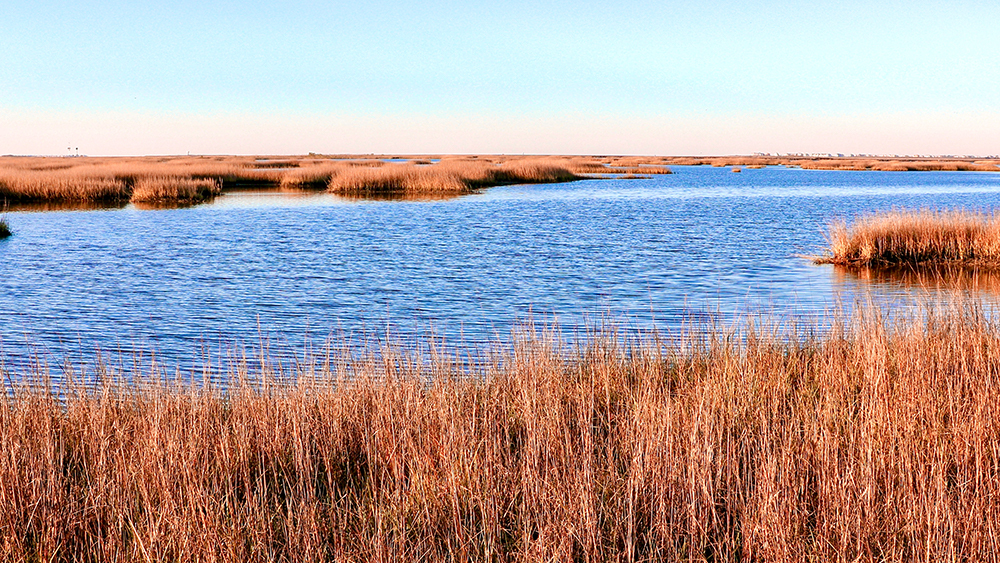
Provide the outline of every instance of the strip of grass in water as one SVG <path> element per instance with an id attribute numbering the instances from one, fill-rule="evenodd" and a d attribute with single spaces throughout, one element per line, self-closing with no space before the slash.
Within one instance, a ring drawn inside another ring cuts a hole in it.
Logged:
<path id="1" fill-rule="evenodd" d="M 5 218 L 0 217 L 0 240 L 10 237 L 13 234 Z"/>
<path id="2" fill-rule="evenodd" d="M 960 210 L 891 210 L 862 215 L 850 225 L 842 221 L 830 224 L 827 236 L 829 246 L 827 255 L 814 258 L 814 262 L 856 267 L 916 266 L 943 265 L 1000 268 L 1000 219 L 997 215 Z"/>
<path id="3" fill-rule="evenodd" d="M 595 334 L 587 345 L 569 347 L 546 335 L 528 332 L 488 353 L 416 353 L 392 347 L 362 356 L 332 352 L 314 365 L 242 360 L 228 368 L 232 386 L 226 391 L 164 380 L 156 373 L 119 385 L 105 366 L 103 386 L 64 385 L 54 392 L 41 367 L 27 373 L 3 373 L 0 381 L 19 382 L 0 403 L 0 555 L 3 560 L 424 561 L 780 561 L 991 560 L 997 553 L 996 517 L 1000 510 L 1000 329 L 975 305 L 957 304 L 890 324 L 878 310 L 862 310 L 818 336 L 812 328 L 786 335 L 749 322 L 740 334 L 712 332 L 682 338 L 629 341 L 613 333 Z"/>
<path id="4" fill-rule="evenodd" d="M 159 203 L 172 201 L 194 203 L 210 199 L 221 192 L 246 188 L 328 189 L 333 192 L 348 195 L 432 195 L 442 193 L 462 194 L 478 188 L 503 184 L 568 181 L 581 178 L 573 172 L 579 160 L 569 157 L 484 157 L 448 157 L 435 162 L 425 159 L 405 160 L 399 163 L 374 158 L 330 159 L 302 158 L 298 159 L 262 160 L 251 157 L 210 157 L 62 158 L 0 157 L 0 197 L 13 203 L 50 202 L 108 202 Z"/>
<path id="5" fill-rule="evenodd" d="M 346 195 L 431 195 L 449 191 L 460 193 L 473 189 L 508 183 L 570 181 L 584 175 L 618 174 L 633 177 L 672 173 L 669 164 L 760 167 L 778 165 L 837 170 L 946 171 L 1000 171 L 1000 160 L 967 158 L 916 159 L 912 158 L 863 157 L 841 158 L 745 156 L 709 157 L 614 156 L 415 155 L 396 158 L 389 155 L 311 155 L 298 157 L 193 156 L 70 158 L 48 157 L 0 157 L 0 197 L 16 204 L 47 202 L 95 202 L 112 203 L 144 201 L 166 202 L 171 200 L 193 202 L 211 198 L 215 189 L 192 189 L 192 184 L 214 182 L 221 191 L 275 187 L 326 189 Z M 337 177 L 353 168 L 383 168 L 387 172 Z M 402 173 L 392 165 L 421 166 L 425 171 Z"/>

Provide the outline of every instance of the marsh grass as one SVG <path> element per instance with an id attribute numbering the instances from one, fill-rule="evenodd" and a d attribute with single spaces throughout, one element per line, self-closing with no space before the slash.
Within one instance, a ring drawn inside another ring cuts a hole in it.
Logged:
<path id="1" fill-rule="evenodd" d="M 439 163 L 423 158 L 397 163 L 374 157 L 329 160 L 312 157 L 297 159 L 264 159 L 249 157 L 62 158 L 0 157 L 0 197 L 17 204 L 41 202 L 85 202 L 188 203 L 207 200 L 222 192 L 249 188 L 328 189 L 339 194 L 355 196 L 417 195 L 462 194 L 479 188 L 512 183 L 553 182 L 580 179 L 559 159 L 484 157 L 444 157 Z"/>
<path id="2" fill-rule="evenodd" d="M 26 170 L 18 171 L 0 170 L 0 197 L 13 203 L 40 201 L 102 201 L 127 200 L 130 194 L 126 182 L 111 175 L 96 174 L 92 175 L 78 175 L 62 170 Z"/>
<path id="3" fill-rule="evenodd" d="M 819 333 L 812 329 L 780 331 L 751 318 L 737 331 L 693 331 L 680 338 L 627 339 L 612 331 L 595 334 L 586 344 L 570 347 L 544 332 L 527 331 L 491 352 L 459 353 L 428 345 L 423 354 L 392 347 L 365 354 L 333 351 L 313 361 L 278 367 L 264 357 L 231 363 L 227 391 L 151 374 L 124 384 L 105 363 L 99 370 L 104 382 L 84 386 L 79 372 L 54 389 L 42 368 L 0 377 L 13 386 L 0 408 L 0 557 L 9 561 L 251 561 L 991 561 L 1000 550 L 1000 331 L 979 306 L 959 303 L 891 322 L 871 306 Z"/>
<path id="4" fill-rule="evenodd" d="M 443 194 L 459 195 L 485 187 L 516 183 L 563 182 L 589 177 L 609 177 L 634 178 L 673 173 L 668 164 L 755 168 L 771 165 L 840 170 L 944 170 L 999 171 L 998 161 L 969 159 L 831 158 L 789 157 L 525 156 L 491 155 L 419 155 L 395 158 L 390 155 L 312 155 L 301 157 L 182 156 L 101 158 L 0 157 L 0 197 L 14 204 L 68 202 L 116 203 L 132 201 L 149 203 L 148 197 L 158 197 L 157 206 L 172 200 L 191 204 L 193 195 L 211 199 L 215 190 L 193 190 L 191 182 L 215 182 L 222 192 L 243 189 L 325 189 L 351 197 L 437 197 Z M 147 187 L 133 200 L 137 185 L 145 183 Z"/>
<path id="5" fill-rule="evenodd" d="M 12 236 L 13 233 L 10 228 L 7 222 L 6 217 L 0 216 L 0 240 L 2 240 Z"/>
<path id="6" fill-rule="evenodd" d="M 920 171 L 957 171 L 1000 172 L 1000 161 L 968 158 L 949 158 L 865 157 L 830 157 L 789 156 L 779 157 L 749 156 L 719 156 L 717 157 L 670 157 L 664 159 L 664 163 L 680 165 L 709 165 L 717 167 L 727 167 L 742 166 L 748 168 L 761 168 L 767 166 L 785 166 L 819 170 Z"/>
<path id="7" fill-rule="evenodd" d="M 612 174 L 631 175 L 636 178 L 641 175 L 672 174 L 672 170 L 666 166 L 658 165 L 658 159 L 652 159 L 623 158 L 613 159 L 575 157 L 563 161 L 564 166 L 576 174 L 592 174 L 605 175 Z"/>
<path id="8" fill-rule="evenodd" d="M 170 177 L 153 177 L 142 177 L 135 181 L 130 200 L 135 203 L 144 203 L 168 201 L 182 203 L 193 203 L 207 200 L 221 193 L 220 183 L 216 180 Z"/>
<path id="9" fill-rule="evenodd" d="M 827 235 L 829 247 L 827 255 L 817 258 L 816 262 L 858 267 L 941 265 L 1000 267 L 1000 218 L 994 215 L 962 210 L 931 211 L 892 210 L 860 216 L 850 226 L 845 222 L 834 222 L 829 227 Z"/>
<path id="10" fill-rule="evenodd" d="M 223 158 L 175 157 L 113 158 L 7 158 L 0 159 L 0 196 L 14 203 L 53 202 L 125 202 L 172 201 L 187 202 L 204 200 L 218 193 L 218 187 L 226 185 L 255 184 L 270 184 L 279 181 L 281 171 L 253 168 L 253 159 L 238 157 Z"/>
<path id="11" fill-rule="evenodd" d="M 557 161 L 519 159 L 497 162 L 475 159 L 448 159 L 434 165 L 417 165 L 412 163 L 392 164 L 376 168 L 368 167 L 348 169 L 334 175 L 330 180 L 329 191 L 339 194 L 353 196 L 368 196 L 434 194 L 442 193 L 459 195 L 483 188 L 505 184 L 566 182 L 581 178 Z"/>

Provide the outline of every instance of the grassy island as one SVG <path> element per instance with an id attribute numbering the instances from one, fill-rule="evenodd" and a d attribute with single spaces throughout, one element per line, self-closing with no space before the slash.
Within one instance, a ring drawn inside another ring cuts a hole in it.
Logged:
<path id="1" fill-rule="evenodd" d="M 831 225 L 828 233 L 829 255 L 816 258 L 816 262 L 855 267 L 940 266 L 1000 267 L 1000 216 L 961 210 L 930 211 L 891 210 L 861 216 L 850 225 L 845 222 L 838 222 Z"/>
<path id="2" fill-rule="evenodd" d="M 0 217 L 0 240 L 10 237 L 13 234 L 5 218 Z"/>
<path id="3" fill-rule="evenodd" d="M 228 391 L 165 381 L 154 373 L 116 384 L 113 369 L 101 365 L 105 383 L 90 387 L 64 381 L 58 391 L 46 384 L 43 368 L 24 374 L 0 368 L 8 392 L 0 407 L 0 559 L 14 561 L 939 561 L 992 561 L 1000 547 L 1000 405 L 1000 328 L 976 305 L 936 307 L 891 324 L 872 308 L 822 331 L 780 332 L 749 323 L 737 334 L 709 332 L 676 339 L 627 340 L 613 333 L 596 334 L 587 346 L 569 347 L 530 331 L 489 353 L 415 353 L 390 348 L 359 356 L 336 354 L 299 367 L 246 359 L 230 366 Z"/>
<path id="4" fill-rule="evenodd" d="M 146 204 L 169 203 L 187 204 L 205 201 L 225 191 L 251 189 L 323 190 L 350 197 L 430 197 L 462 195 L 484 188 L 505 184 L 563 182 L 595 177 L 671 174 L 661 159 L 645 159 L 633 157 L 443 156 L 430 155 L 395 157 L 388 155 L 311 155 L 303 157 L 119 157 L 99 158 L 77 157 L 0 157 L 0 198 L 13 204 L 62 202 L 121 203 L 129 202 Z"/>

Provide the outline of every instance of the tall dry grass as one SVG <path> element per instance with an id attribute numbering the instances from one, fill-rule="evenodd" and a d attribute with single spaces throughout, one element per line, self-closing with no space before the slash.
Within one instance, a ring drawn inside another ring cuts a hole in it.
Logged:
<path id="1" fill-rule="evenodd" d="M 764 157 L 544 156 L 473 155 L 408 156 L 405 163 L 385 162 L 393 155 L 339 155 L 329 158 L 317 154 L 303 157 L 184 156 L 98 158 L 0 157 L 0 198 L 13 204 L 49 202 L 130 202 L 136 185 L 143 180 L 161 184 L 156 192 L 160 202 L 191 201 L 190 181 L 215 181 L 222 191 L 246 188 L 329 189 L 339 194 L 356 197 L 439 197 L 443 194 L 460 194 L 486 187 L 504 184 L 571 181 L 586 175 L 615 175 L 626 178 L 673 173 L 668 164 L 705 164 L 721 167 L 745 166 L 751 168 L 780 164 L 805 168 L 849 170 L 959 170 L 1000 171 L 996 160 L 952 159 Z M 214 192 L 202 191 L 209 199 Z M 170 184 L 179 188 L 171 193 Z"/>
<path id="2" fill-rule="evenodd" d="M 598 334 L 585 346 L 569 348 L 544 335 L 527 333 L 493 354 L 413 353 L 391 348 L 367 356 L 330 354 L 323 361 L 261 372 L 255 361 L 232 364 L 229 392 L 148 377 L 128 385 L 109 383 L 90 388 L 66 383 L 58 394 L 43 385 L 19 386 L 0 406 L 0 558 L 11 561 L 257 561 L 996 561 L 1000 545 L 1000 330 L 979 307 L 966 303 L 890 324 L 872 307 L 816 338 L 810 329 L 782 334 L 750 321 L 739 335 L 711 332 L 686 339 L 629 341 L 612 333 Z M 26 375 L 5 373 L 6 382 Z"/>
<path id="3" fill-rule="evenodd" d="M 402 195 L 447 193 L 456 195 L 470 192 L 472 188 L 456 173 L 440 165 L 431 169 L 415 165 L 396 164 L 391 166 L 377 167 L 361 167 L 345 170 L 331 177 L 328 188 L 333 193 L 355 196 L 375 196 L 387 194 Z"/>
<path id="4" fill-rule="evenodd" d="M 280 180 L 282 172 L 258 167 L 254 159 L 245 157 L 212 157 L 71 158 L 0 158 L 0 198 L 13 203 L 85 201 L 89 202 L 150 201 L 154 199 L 165 201 L 201 201 L 219 193 L 212 185 L 235 187 L 242 185 L 269 185 Z"/>
<path id="5" fill-rule="evenodd" d="M 880 266 L 938 264 L 957 264 L 973 266 L 1000 266 L 1000 218 L 994 215 L 962 210 L 920 211 L 893 210 L 862 215 L 850 225 L 842 221 L 831 224 L 827 235 L 829 246 L 828 255 L 818 258 L 816 262 L 855 266 Z"/>
<path id="6" fill-rule="evenodd" d="M 332 177 L 329 186 L 330 191 L 338 194 L 374 196 L 393 194 L 403 195 L 426 194 L 457 194 L 470 193 L 476 189 L 506 184 L 563 182 L 581 179 L 559 162 L 542 159 L 538 160 L 515 159 L 497 162 L 475 159 L 449 159 L 433 165 L 393 164 L 375 168 L 366 167 L 344 170 Z"/>
<path id="7" fill-rule="evenodd" d="M 63 200 L 86 201 L 111 201 L 129 198 L 130 192 L 127 185 L 123 180 L 107 174 L 81 175 L 73 174 L 63 170 L 19 170 L 15 171 L 0 169 L 0 199 L 12 203 L 38 201 L 58 201 Z"/>
<path id="8" fill-rule="evenodd" d="M 135 182 L 131 196 L 131 202 L 154 202 L 158 201 L 193 202 L 204 201 L 221 193 L 221 188 L 218 180 L 151 176 L 138 178 Z"/>
<path id="9" fill-rule="evenodd" d="M 921 158 L 899 157 L 826 157 L 792 156 L 771 157 L 767 156 L 716 156 L 712 157 L 666 157 L 661 163 L 680 165 L 709 165 L 717 167 L 744 166 L 748 168 L 782 165 L 818 170 L 866 170 L 889 171 L 965 171 L 1000 172 L 1000 161 L 969 158 Z"/>
<path id="10" fill-rule="evenodd" d="M 95 202 L 193 202 L 208 199 L 223 191 L 244 188 L 327 189 L 345 195 L 360 196 L 461 194 L 479 188 L 512 183 L 567 181 L 579 178 L 556 159 L 528 159 L 501 157 L 447 158 L 436 164 L 426 159 L 411 160 L 402 164 L 385 162 L 375 157 L 329 160 L 315 158 L 197 157 L 82 158 L 44 158 L 4 157 L 0 160 L 0 199 L 14 203 L 90 201 Z"/>

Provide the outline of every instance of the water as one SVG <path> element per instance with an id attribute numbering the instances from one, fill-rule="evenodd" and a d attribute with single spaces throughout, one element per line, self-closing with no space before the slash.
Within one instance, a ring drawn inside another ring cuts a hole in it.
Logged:
<path id="1" fill-rule="evenodd" d="M 112 209 L 7 213 L 16 235 L 0 244 L 0 353 L 9 366 L 38 356 L 49 362 L 82 361 L 97 352 L 155 351 L 163 362 L 184 365 L 235 343 L 275 342 L 293 348 L 356 335 L 407 338 L 431 332 L 455 344 L 474 344 L 508 336 L 512 327 L 529 318 L 557 324 L 569 334 L 609 316 L 629 329 L 672 328 L 691 317 L 710 313 L 725 316 L 762 308 L 785 315 L 816 315 L 846 297 L 873 290 L 885 295 L 912 293 L 915 284 L 888 276 L 855 276 L 801 257 L 822 252 L 824 226 L 833 218 L 850 218 L 861 212 L 894 207 L 962 207 L 988 210 L 1000 206 L 1000 173 L 807 171 L 781 168 L 733 172 L 709 167 L 673 167 L 677 174 L 638 180 L 591 180 L 565 184 L 497 187 L 480 194 L 439 201 L 356 201 L 323 194 L 233 193 L 198 207 L 168 210 Z"/>

